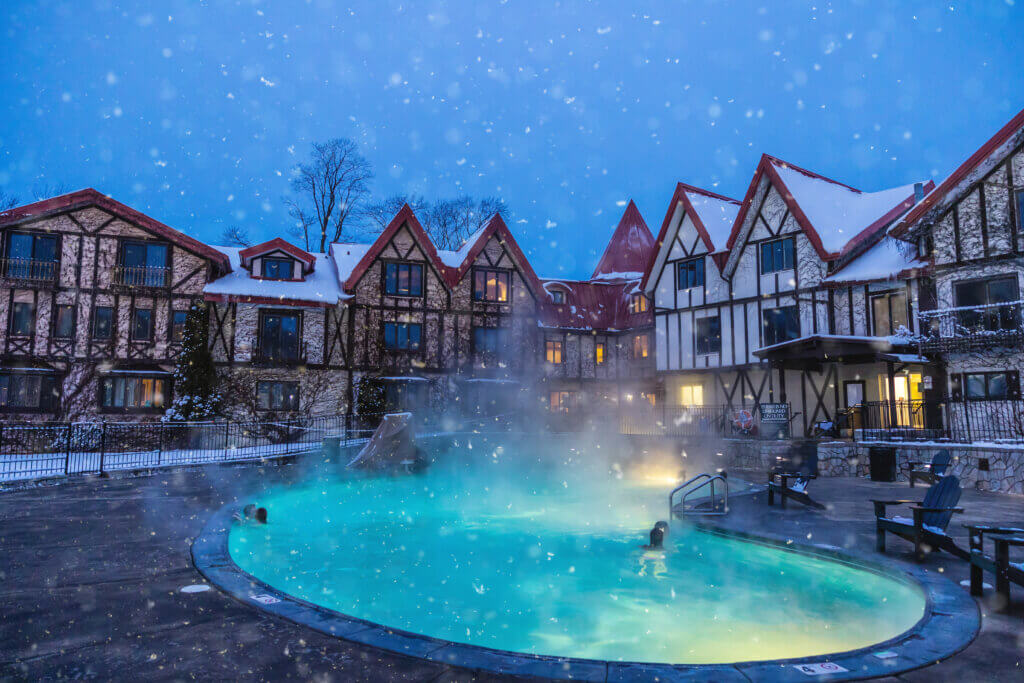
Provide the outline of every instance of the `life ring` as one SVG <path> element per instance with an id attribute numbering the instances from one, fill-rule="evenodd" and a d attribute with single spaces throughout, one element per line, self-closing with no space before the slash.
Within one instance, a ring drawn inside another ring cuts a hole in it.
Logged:
<path id="1" fill-rule="evenodd" d="M 750 430 L 753 426 L 753 416 L 751 412 L 745 409 L 743 409 L 734 413 L 733 423 L 736 429 L 743 431 Z"/>

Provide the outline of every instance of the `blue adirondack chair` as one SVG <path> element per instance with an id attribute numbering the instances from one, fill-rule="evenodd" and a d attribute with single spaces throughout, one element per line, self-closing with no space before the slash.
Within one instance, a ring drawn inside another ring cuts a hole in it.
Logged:
<path id="1" fill-rule="evenodd" d="M 885 533 L 889 532 L 914 543 L 916 556 L 920 561 L 929 551 L 942 549 L 964 560 L 970 560 L 970 554 L 956 545 L 946 531 L 953 514 L 964 512 L 957 505 L 962 492 L 957 476 L 950 475 L 938 479 L 927 491 L 923 501 L 899 500 L 873 500 L 876 519 L 876 549 L 880 552 L 885 552 Z M 911 505 L 912 518 L 886 516 L 886 508 L 890 505 Z"/>
<path id="2" fill-rule="evenodd" d="M 951 461 L 951 456 L 948 450 L 942 449 L 935 454 L 930 464 L 919 461 L 910 461 L 908 464 L 910 469 L 909 474 L 909 479 L 910 487 L 914 489 L 915 481 L 922 481 L 929 484 L 933 484 L 939 479 L 945 476 L 948 472 Z"/>

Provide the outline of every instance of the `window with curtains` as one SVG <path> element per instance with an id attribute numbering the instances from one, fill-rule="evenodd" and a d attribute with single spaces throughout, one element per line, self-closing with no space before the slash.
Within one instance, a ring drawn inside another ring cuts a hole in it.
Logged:
<path id="1" fill-rule="evenodd" d="M 871 303 L 873 332 L 875 336 L 887 336 L 895 334 L 902 327 L 910 328 L 907 311 L 907 301 L 905 292 L 891 292 L 871 297 Z"/>
<path id="2" fill-rule="evenodd" d="M 1004 400 L 1020 398 L 1020 380 L 1018 371 L 987 371 L 983 372 L 957 373 L 950 376 L 952 397 L 957 400 Z"/>
<path id="3" fill-rule="evenodd" d="M 136 286 L 155 287 L 163 287 L 170 284 L 169 279 L 171 270 L 169 260 L 169 250 L 166 244 L 151 242 L 141 242 L 127 241 L 122 244 L 119 265 L 116 271 L 116 281 L 121 284 Z"/>
<path id="4" fill-rule="evenodd" d="M 391 296 L 418 297 L 423 295 L 423 265 L 417 263 L 385 262 L 385 294 Z"/>
<path id="5" fill-rule="evenodd" d="M 760 247 L 760 255 L 761 273 L 765 274 L 792 269 L 795 261 L 795 244 L 792 236 L 783 239 L 762 243 Z"/>
<path id="6" fill-rule="evenodd" d="M 576 402 L 576 392 L 564 391 L 552 391 L 549 395 L 549 410 L 552 412 L 563 412 L 567 413 L 572 411 Z"/>
<path id="7" fill-rule="evenodd" d="M 147 376 L 118 375 L 102 377 L 100 381 L 100 404 L 102 408 L 132 410 L 161 409 L 165 404 L 165 397 L 166 379 L 162 377 Z"/>
<path id="8" fill-rule="evenodd" d="M 633 337 L 633 358 L 638 359 L 647 358 L 649 354 L 649 338 L 647 334 L 641 334 Z"/>
<path id="9" fill-rule="evenodd" d="M 634 314 L 642 313 L 648 311 L 648 302 L 646 296 L 641 293 L 635 293 L 631 295 L 630 304 L 630 312 Z"/>
<path id="10" fill-rule="evenodd" d="M 563 343 L 559 340 L 545 340 L 545 362 L 552 364 L 561 364 L 563 361 Z"/>
<path id="11" fill-rule="evenodd" d="M 56 395 L 57 379 L 56 374 L 32 372 L 19 372 L 15 371 L 0 373 L 0 409 L 11 411 L 53 410 L 56 405 Z"/>
<path id="12" fill-rule="evenodd" d="M 695 385 L 684 385 L 680 387 L 679 395 L 680 397 L 680 404 L 686 406 L 703 406 L 703 386 L 699 384 Z"/>
<path id="13" fill-rule="evenodd" d="M 33 233 L 8 233 L 6 240 L 4 273 L 7 277 L 32 280 L 55 280 L 59 264 L 57 252 L 58 248 L 57 236 Z"/>
<path id="14" fill-rule="evenodd" d="M 510 275 L 509 271 L 489 269 L 474 269 L 473 280 L 473 299 L 477 301 L 504 303 L 509 300 L 509 293 Z"/>
<path id="15" fill-rule="evenodd" d="M 698 354 L 706 354 L 719 353 L 721 349 L 721 338 L 720 319 L 717 315 L 696 319 L 695 329 L 696 341 L 696 350 Z"/>
<path id="16" fill-rule="evenodd" d="M 595 365 L 602 365 L 605 363 L 606 355 L 606 345 L 604 341 L 600 341 L 595 343 Z"/>
<path id="17" fill-rule="evenodd" d="M 677 263 L 677 277 L 678 289 L 687 289 L 705 285 L 705 276 L 704 257 L 684 261 Z"/>

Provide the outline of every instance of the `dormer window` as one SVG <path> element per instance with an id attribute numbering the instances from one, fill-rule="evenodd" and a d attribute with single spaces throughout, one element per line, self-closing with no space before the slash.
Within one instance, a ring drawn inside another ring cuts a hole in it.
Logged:
<path id="1" fill-rule="evenodd" d="M 262 277 L 266 279 L 279 280 L 289 280 L 293 279 L 293 263 L 290 259 L 266 257 L 262 259 Z"/>
<path id="2" fill-rule="evenodd" d="M 565 303 L 566 299 L 565 292 L 558 290 L 554 290 L 550 292 L 553 302 L 560 305 Z"/>
<path id="3" fill-rule="evenodd" d="M 640 293 L 635 293 L 631 295 L 630 304 L 630 312 L 634 314 L 645 313 L 648 309 L 647 300 L 644 294 Z"/>

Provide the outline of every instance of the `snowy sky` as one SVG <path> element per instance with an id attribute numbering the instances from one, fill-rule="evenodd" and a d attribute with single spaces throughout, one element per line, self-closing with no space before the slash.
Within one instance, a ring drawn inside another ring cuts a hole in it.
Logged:
<path id="1" fill-rule="evenodd" d="M 0 74 L 0 188 L 27 201 L 40 186 L 94 187 L 202 240 L 215 241 L 226 225 L 241 225 L 260 239 L 284 234 L 290 222 L 281 202 L 292 166 L 304 158 L 312 141 L 344 136 L 355 139 L 376 168 L 375 193 L 416 192 L 431 198 L 463 194 L 503 196 L 514 213 L 513 230 L 542 276 L 589 275 L 629 198 L 633 198 L 655 233 L 679 179 L 741 199 L 760 153 L 767 152 L 869 191 L 945 175 L 1024 106 L 1024 77 L 1019 49 L 1024 29 L 1024 2 L 772 2 L 647 3 L 562 1 L 539 13 L 540 2 L 224 1 L 6 0 L 0 9 L 6 37 Z"/>

